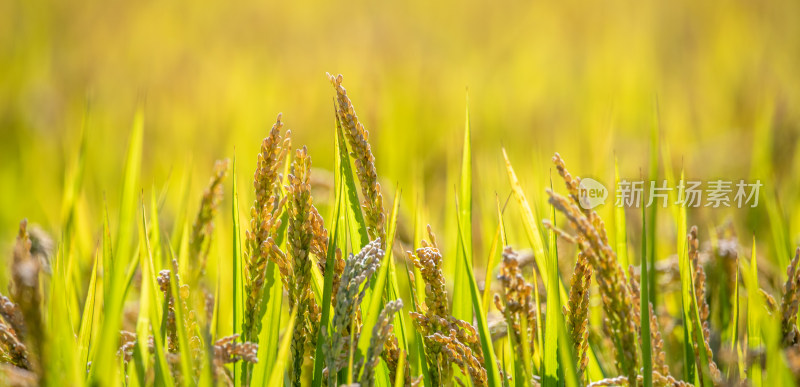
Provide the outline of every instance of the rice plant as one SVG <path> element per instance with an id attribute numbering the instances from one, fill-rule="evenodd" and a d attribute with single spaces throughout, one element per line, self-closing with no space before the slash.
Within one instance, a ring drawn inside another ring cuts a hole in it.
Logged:
<path id="1" fill-rule="evenodd" d="M 139 174 L 143 148 L 143 117 L 137 113 L 127 154 L 119 217 L 112 222 L 105 208 L 94 253 L 88 258 L 72 247 L 88 228 L 74 226 L 75 201 L 65 200 L 65 228 L 57 239 L 22 219 L 8 259 L 9 289 L 0 293 L 0 382 L 16 386 L 43 385 L 420 386 L 664 386 L 791 385 L 800 382 L 800 330 L 797 319 L 800 296 L 800 247 L 791 259 L 769 259 L 755 243 L 742 243 L 731 226 L 690 228 L 687 219 L 693 209 L 672 201 L 660 212 L 671 215 L 675 238 L 656 221 L 659 212 L 642 207 L 641 216 L 615 209 L 612 229 L 607 227 L 600 210 L 587 205 L 590 193 L 557 152 L 551 159 L 562 190 L 552 180 L 528 198 L 505 150 L 500 151 L 517 209 L 496 200 L 496 218 L 481 224 L 473 213 L 472 192 L 483 188 L 473 180 L 471 129 L 467 118 L 452 219 L 455 230 L 438 238 L 424 219 L 416 219 L 409 239 L 400 189 L 384 191 L 369 134 L 345 88 L 342 75 L 329 75 L 334 103 L 331 130 L 314 129 L 331 137 L 335 165 L 326 186 L 312 166 L 312 149 L 301 145 L 293 150 L 294 132 L 287 130 L 281 113 L 258 148 L 255 166 L 250 189 L 239 191 L 235 153 L 215 164 L 193 222 L 164 207 L 158 189 L 140 189 Z M 482 234 L 492 237 L 483 282 L 475 276 L 474 246 Z M 244 222 L 240 219 L 239 196 L 255 198 Z M 658 156 L 651 157 L 651 175 L 660 174 Z M 642 254 L 629 254 L 628 245 L 636 241 Z M 92 260 L 88 276 L 78 262 Z M 606 167 L 620 183 L 618 166 Z M 660 148 L 656 130 L 652 152 Z M 525 236 L 511 242 L 508 234 Z M 659 251 L 654 244 L 674 246 Z"/>

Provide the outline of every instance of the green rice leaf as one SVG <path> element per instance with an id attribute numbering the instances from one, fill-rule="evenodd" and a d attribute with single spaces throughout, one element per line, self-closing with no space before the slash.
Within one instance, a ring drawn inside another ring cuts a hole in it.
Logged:
<path id="1" fill-rule="evenodd" d="M 60 243 L 52 263 L 52 270 L 53 276 L 48 291 L 49 304 L 46 311 L 50 319 L 48 328 L 52 338 L 45 344 L 48 351 L 38 355 L 43 362 L 41 372 L 45 373 L 40 380 L 43 384 L 51 384 L 54 379 L 69 385 L 77 385 L 83 379 L 79 377 L 80 371 L 76 365 L 75 358 L 76 350 L 75 333 L 71 321 L 67 298 L 71 295 L 66 286 L 66 268 L 64 243 Z"/>
<path id="2" fill-rule="evenodd" d="M 502 210 L 499 201 L 499 197 L 495 194 L 495 199 L 498 218 L 498 223 L 489 250 L 489 254 L 487 258 L 483 299 L 483 307 L 485 311 L 489 311 L 491 306 L 493 296 L 491 289 L 491 285 L 493 278 L 493 271 L 496 264 L 497 258 L 501 254 L 498 250 L 498 244 L 500 244 L 501 236 L 502 234 L 503 245 L 505 245 L 505 233 L 502 214 Z M 501 251 L 504 246 L 499 246 Z"/>
<path id="3" fill-rule="evenodd" d="M 162 305 L 161 298 L 156 281 L 152 253 L 148 237 L 145 208 L 142 200 L 140 205 L 141 217 L 141 222 L 139 226 L 139 235 L 140 241 L 139 245 L 142 280 L 142 287 L 140 295 L 140 310 L 137 322 L 137 338 L 149 337 L 149 328 L 152 327 L 155 352 L 155 377 L 156 383 L 165 386 L 170 386 L 174 385 L 165 355 L 165 349 L 163 341 L 164 328 L 166 324 L 167 312 L 165 314 L 166 304 Z M 145 355 L 149 353 L 145 340 L 140 339 L 136 341 L 139 353 Z M 147 370 L 150 360 L 143 359 L 144 363 L 140 369 Z M 140 380 L 144 385 L 144 375 L 140 375 Z"/>
<path id="4" fill-rule="evenodd" d="M 392 300 L 400 299 L 400 292 L 397 278 L 395 261 L 393 258 L 393 246 L 397 228 L 397 224 L 401 195 L 401 191 L 399 188 L 395 190 L 396 194 L 393 202 L 392 211 L 389 218 L 389 228 L 387 231 L 387 242 L 386 254 L 390 256 L 388 261 L 389 265 L 388 287 L 387 290 L 389 293 L 388 298 Z M 396 313 L 394 317 L 394 326 L 399 328 L 398 333 L 398 342 L 399 346 L 402 351 L 408 351 L 408 339 L 407 334 L 408 330 L 402 313 Z"/>
<path id="5" fill-rule="evenodd" d="M 94 332 L 94 322 L 97 287 L 97 280 L 98 264 L 101 258 L 101 253 L 96 251 L 89 284 L 87 296 L 84 304 L 82 317 L 81 318 L 80 329 L 78 337 L 78 361 L 84 366 L 89 363 L 90 348 L 91 342 Z"/>
<path id="6" fill-rule="evenodd" d="M 179 274 L 185 276 L 189 275 L 188 267 L 191 262 L 188 262 L 189 234 L 188 208 L 190 200 L 191 182 L 191 170 L 188 166 L 184 171 L 181 181 L 179 210 L 177 212 L 170 239 L 172 246 L 178 247 L 179 267 Z M 191 166 L 191 163 L 186 164 Z"/>
<path id="7" fill-rule="evenodd" d="M 740 272 L 738 255 L 736 261 L 736 271 L 734 285 L 733 303 L 732 314 L 732 320 L 730 352 L 732 354 L 737 354 L 739 325 L 739 280 Z M 733 372 L 735 368 L 736 362 L 732 362 L 727 371 L 727 376 L 730 380 L 735 376 Z"/>
<path id="8" fill-rule="evenodd" d="M 152 253 L 156 272 L 157 272 L 164 268 L 164 264 L 162 255 L 161 236 L 161 229 L 159 223 L 158 201 L 155 186 L 152 187 L 151 194 L 151 227 L 149 231 L 149 237 L 151 241 Z"/>
<path id="9" fill-rule="evenodd" d="M 401 350 L 397 366 L 397 371 L 394 383 L 394 387 L 405 387 L 405 374 L 406 352 Z"/>
<path id="10" fill-rule="evenodd" d="M 392 253 L 391 248 L 387 247 L 386 251 L 376 275 L 376 279 L 373 287 L 374 291 L 369 298 L 368 308 L 366 313 L 362 315 L 363 321 L 363 326 L 368 328 L 361 333 L 358 343 L 358 349 L 362 354 L 366 354 L 372 334 L 372 329 L 368 327 L 374 327 L 377 322 L 378 317 L 384 305 L 383 300 L 384 292 L 387 287 L 387 283 L 389 275 L 389 268 L 391 264 Z M 395 199 L 395 203 L 393 206 L 393 212 L 391 220 L 390 218 L 389 230 L 393 238 L 397 220 L 394 210 L 399 206 L 399 194 Z M 386 246 L 391 246 L 391 240 L 387 240 Z"/>
<path id="11" fill-rule="evenodd" d="M 759 293 L 757 258 L 755 236 L 753 236 L 750 262 L 749 269 L 744 277 L 748 297 L 747 316 L 747 338 L 748 348 L 752 350 L 758 350 L 762 344 L 761 326 L 762 322 L 762 312 L 764 309 L 764 301 L 763 296 Z M 762 369 L 760 363 L 756 362 L 747 368 L 747 378 L 754 387 L 758 387 L 762 386 Z"/>
<path id="12" fill-rule="evenodd" d="M 537 267 L 546 268 L 547 266 L 544 243 L 543 238 L 538 226 L 538 217 L 526 199 L 524 192 L 511 164 L 505 149 L 502 149 L 509 181 L 516 199 L 522 209 L 522 218 L 525 231 L 529 241 L 534 250 L 534 257 Z M 604 375 L 591 346 L 588 350 L 587 356 L 589 363 L 587 368 L 589 377 L 593 380 L 603 379 Z M 563 281 L 557 276 L 558 283 L 558 287 L 561 303 L 566 302 L 567 296 Z M 547 289 L 549 289 L 549 280 L 548 276 L 543 276 L 542 281 Z M 539 338 L 540 343 L 544 343 L 543 339 Z"/>
<path id="13" fill-rule="evenodd" d="M 233 332 L 236 333 L 240 331 L 242 323 L 244 319 L 245 307 L 245 295 L 243 277 L 243 266 L 244 260 L 241 242 L 241 232 L 238 201 L 236 166 L 236 158 L 234 154 L 233 158 L 231 179 L 232 181 L 232 203 L 233 237 L 232 266 L 233 300 Z M 238 385 L 241 381 L 238 375 L 241 375 L 242 369 L 240 362 L 234 364 L 233 380 Z"/>
<path id="14" fill-rule="evenodd" d="M 517 200 L 522 209 L 522 215 L 523 225 L 528 239 L 534 250 L 533 252 L 537 267 L 546 268 L 547 266 L 545 251 L 545 245 L 540 232 L 537 220 L 540 218 L 536 215 L 526 199 L 524 192 L 511 164 L 505 149 L 502 149 L 510 184 Z M 544 286 L 549 289 L 548 285 L 550 278 L 543 277 Z"/>
<path id="15" fill-rule="evenodd" d="M 122 250 L 117 249 L 115 256 L 111 238 L 107 205 L 105 208 L 103 232 L 103 285 L 104 317 L 98 342 L 98 348 L 94 355 L 89 377 L 92 384 L 98 384 L 108 386 L 115 385 L 120 381 L 116 378 L 119 364 L 115 361 L 122 310 L 129 282 L 124 280 L 128 277 L 132 278 L 132 272 L 125 252 L 129 250 L 135 211 L 136 211 L 135 194 L 138 179 L 141 156 L 143 124 L 141 110 L 136 116 L 130 138 L 126 166 L 120 215 L 120 227 L 117 237 L 117 241 L 125 246 Z M 131 275 L 126 276 L 126 266 L 128 271 Z M 103 372 L 97 372 L 98 368 Z"/>
<path id="16" fill-rule="evenodd" d="M 480 293 L 474 275 L 472 266 L 466 260 L 466 256 L 462 254 L 461 258 L 466 269 L 468 282 L 470 289 L 473 307 L 476 312 L 477 321 L 482 350 L 484 354 L 484 368 L 486 369 L 488 382 L 489 387 L 498 387 L 502 386 L 501 378 L 497 368 L 497 359 L 495 354 L 490 332 L 488 326 L 485 313 L 482 306 Z M 459 226 L 459 234 L 461 234 L 461 219 L 456 219 Z M 456 201 L 457 213 L 458 215 L 458 201 Z M 463 238 L 458 239 L 463 242 Z"/>
<path id="17" fill-rule="evenodd" d="M 473 261 L 472 246 L 472 173 L 471 140 L 468 96 L 465 118 L 465 124 L 460 183 L 458 200 L 461 206 L 459 216 L 461 222 L 459 226 L 462 231 L 458 238 L 464 238 L 458 242 L 457 255 L 466 255 L 466 262 L 471 265 Z M 469 301 L 469 289 L 467 285 L 466 270 L 462 263 L 464 259 L 458 258 L 455 265 L 454 288 L 452 314 L 455 318 L 466 321 L 473 321 L 472 307 Z"/>
<path id="18" fill-rule="evenodd" d="M 267 386 L 280 386 L 284 385 L 284 375 L 290 356 L 289 351 L 292 339 L 292 334 L 297 318 L 297 307 L 295 306 L 292 311 L 288 322 L 284 330 L 284 334 L 279 347 L 275 365 L 272 370 L 268 379 Z"/>
<path id="19" fill-rule="evenodd" d="M 82 121 L 80 132 L 80 143 L 76 159 L 73 166 L 67 176 L 65 186 L 62 203 L 61 215 L 63 232 L 65 241 L 69 241 L 72 235 L 75 221 L 75 213 L 76 203 L 80 194 L 85 170 L 86 160 L 86 154 L 88 138 L 89 110 L 89 104 L 87 101 Z"/>
<path id="20" fill-rule="evenodd" d="M 362 246 L 366 246 L 370 241 L 367 232 L 367 227 L 364 219 L 355 180 L 348 155 L 347 144 L 338 114 L 335 114 L 336 120 L 337 135 L 335 140 L 336 154 L 336 171 L 341 174 L 341 178 L 343 182 L 348 206 L 349 234 L 351 238 L 351 246 L 354 251 L 358 251 Z"/>
<path id="21" fill-rule="evenodd" d="M 656 99 L 655 106 L 654 124 L 652 125 L 651 138 L 650 163 L 649 179 L 654 182 L 658 179 L 659 166 L 658 159 L 659 161 L 660 115 L 658 103 Z M 654 268 L 657 254 L 657 248 L 656 229 L 658 224 L 657 220 L 658 210 L 659 207 L 655 201 L 650 207 L 650 213 L 648 243 L 649 251 L 648 258 L 650 259 L 649 266 Z M 655 286 L 649 288 L 649 300 L 656 308 L 657 302 L 655 291 Z M 656 283 L 655 270 L 651 270 L 649 274 L 650 276 L 649 281 L 652 285 Z M 683 224 L 684 231 L 681 235 L 684 239 L 686 236 L 685 227 L 685 217 Z M 685 206 L 682 207 L 685 212 Z"/>
<path id="22" fill-rule="evenodd" d="M 625 208 L 624 206 L 615 206 L 614 210 L 615 244 L 618 260 L 623 269 L 627 269 L 629 265 L 627 239 Z M 618 162 L 615 156 L 615 187 L 620 187 L 620 176 Z M 623 270 L 627 273 L 627 270 Z"/>
<path id="23" fill-rule="evenodd" d="M 135 217 L 137 209 L 137 192 L 139 188 L 139 179 L 141 164 L 143 135 L 144 117 L 141 107 L 135 114 L 126 157 L 122 195 L 120 205 L 119 226 L 117 235 L 116 250 L 116 255 L 121 263 L 128 264 L 131 256 L 130 252 L 135 224 Z"/>
<path id="24" fill-rule="evenodd" d="M 174 303 L 174 310 L 178 340 L 178 344 L 180 359 L 180 368 L 184 384 L 194 384 L 194 374 L 192 360 L 192 352 L 190 349 L 187 327 L 184 321 L 184 309 L 183 307 L 184 301 L 181 296 L 180 286 L 176 272 L 176 268 L 170 264 L 170 289 Z M 174 259 L 174 253 L 170 247 L 170 260 Z M 155 218 L 152 222 L 156 228 L 157 221 Z M 188 304 L 189 300 L 185 300 Z"/>
<path id="25" fill-rule="evenodd" d="M 268 284 L 265 287 L 264 294 L 269 297 L 266 303 L 264 316 L 262 316 L 262 329 L 259 335 L 258 363 L 254 365 L 251 386 L 267 386 L 268 376 L 272 373 L 276 360 L 281 324 L 275 323 L 281 321 L 282 310 L 283 292 L 280 275 L 273 261 L 267 263 L 266 279 Z"/>
<path id="26" fill-rule="evenodd" d="M 679 257 L 679 266 L 681 282 L 681 308 L 684 321 L 683 328 L 683 348 L 684 370 L 684 380 L 691 382 L 695 381 L 695 359 L 693 346 L 692 321 L 690 310 L 692 302 L 692 293 L 693 291 L 691 281 L 692 274 L 688 262 L 686 212 L 686 206 L 682 205 L 678 208 L 677 229 L 677 253 Z M 683 198 L 685 194 L 685 188 L 683 183 L 679 187 L 679 197 Z M 681 176 L 681 181 L 684 181 L 683 172 Z"/>
<path id="27" fill-rule="evenodd" d="M 340 219 L 340 210 L 344 189 L 341 180 L 335 180 L 336 193 L 334 201 L 332 228 L 330 234 L 326 260 L 330 264 L 326 264 L 324 278 L 324 287 L 322 301 L 322 313 L 321 324 L 318 334 L 317 342 L 314 359 L 314 370 L 312 380 L 312 387 L 320 387 L 322 384 L 322 372 L 324 367 L 323 360 L 323 346 L 325 342 L 326 333 L 330 333 L 330 318 L 334 265 L 335 253 L 339 232 L 339 228 L 342 223 Z"/>
<path id="28" fill-rule="evenodd" d="M 547 295 L 544 338 L 544 352 L 541 377 L 543 387 L 557 387 L 561 381 L 559 374 L 558 347 L 566 345 L 566 342 L 559 342 L 559 329 L 565 324 L 561 308 L 561 301 L 559 295 L 558 283 L 559 279 L 558 270 L 558 256 L 555 250 L 556 246 L 555 236 L 555 232 L 550 232 L 550 253 L 547 257 L 545 269 L 546 276 L 548 279 L 545 283 Z M 554 223 L 555 221 L 555 212 L 553 208 L 552 217 Z"/>
<path id="29" fill-rule="evenodd" d="M 642 208 L 642 239 L 641 272 L 640 301 L 640 324 L 643 373 L 643 387 L 653 387 L 652 373 L 653 369 L 652 360 L 651 337 L 650 326 L 649 294 L 650 282 L 648 263 L 650 259 L 648 255 L 648 244 L 646 214 L 644 205 Z"/>

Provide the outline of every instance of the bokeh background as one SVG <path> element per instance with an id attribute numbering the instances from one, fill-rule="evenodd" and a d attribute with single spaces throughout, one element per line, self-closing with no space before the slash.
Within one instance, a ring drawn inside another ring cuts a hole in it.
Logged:
<path id="1" fill-rule="evenodd" d="M 388 206 L 397 186 L 403 191 L 401 234 L 407 240 L 415 210 L 453 245 L 455 232 L 454 186 L 458 183 L 467 96 L 472 133 L 476 261 L 483 262 L 496 224 L 495 195 L 503 202 L 510 192 L 500 149 L 505 147 L 529 195 L 540 200 L 550 172 L 549 158 L 558 150 L 576 174 L 613 182 L 615 155 L 623 177 L 636 178 L 647 169 L 653 125 L 658 125 L 660 160 L 674 172 L 698 179 L 761 178 L 774 204 L 789 246 L 800 236 L 800 71 L 800 4 L 796 1 L 613 1 L 595 2 L 486 1 L 318 2 L 304 1 L 70 0 L 0 0 L 0 246 L 7 252 L 20 219 L 26 217 L 59 240 L 65 179 L 77 156 L 84 120 L 87 138 L 86 167 L 76 220 L 81 230 L 79 248 L 87 266 L 100 234 L 103 204 L 107 202 L 113 225 L 118 211 L 125 151 L 135 110 L 142 109 L 145 117 L 141 186 L 146 199 L 153 188 L 164 194 L 161 222 L 168 228 L 181 204 L 180 177 L 192 174 L 189 211 L 194 213 L 215 159 L 237 157 L 239 187 L 249 187 L 258 146 L 280 111 L 296 145 L 308 145 L 321 182 L 333 164 L 333 91 L 325 73 L 343 73 L 349 94 L 370 134 Z M 745 241 L 752 234 L 774 249 L 767 208 L 691 210 L 689 219 L 705 228 L 733 219 Z M 522 244 L 525 240 L 516 216 L 509 216 L 511 241 Z M 226 197 L 218 224 L 229 224 L 230 200 Z M 244 215 L 253 195 L 241 188 Z M 630 225 L 637 227 L 638 211 L 629 211 Z M 659 230 L 675 238 L 667 222 Z"/>

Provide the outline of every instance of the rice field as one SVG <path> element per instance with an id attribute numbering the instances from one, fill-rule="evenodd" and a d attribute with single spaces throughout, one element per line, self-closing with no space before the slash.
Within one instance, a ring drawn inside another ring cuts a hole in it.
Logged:
<path id="1" fill-rule="evenodd" d="M 0 386 L 493 386 L 788 386 L 800 384 L 800 127 L 798 6 L 791 2 L 751 3 L 593 4 L 425 4 L 351 4 L 352 9 L 246 1 L 237 5 L 77 1 L 69 7 L 49 0 L 0 4 L 0 81 L 0 341 Z"/>

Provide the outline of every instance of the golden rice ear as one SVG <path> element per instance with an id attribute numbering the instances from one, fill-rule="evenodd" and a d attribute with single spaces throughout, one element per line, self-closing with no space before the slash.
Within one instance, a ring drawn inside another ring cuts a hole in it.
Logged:
<path id="1" fill-rule="evenodd" d="M 797 327 L 797 323 L 798 306 L 800 302 L 800 270 L 798 270 L 798 263 L 800 260 L 800 248 L 797 248 L 795 256 L 792 260 L 787 268 L 787 279 L 784 285 L 781 306 L 781 322 L 783 337 L 783 345 L 787 347 L 795 345 L 800 341 L 800 331 Z"/>
<path id="2" fill-rule="evenodd" d="M 292 275 L 288 282 L 289 286 L 290 308 L 297 306 L 298 316 L 305 316 L 310 312 L 316 311 L 311 304 L 316 302 L 309 295 L 312 262 L 310 258 L 311 242 L 313 238 L 312 213 L 313 200 L 311 196 L 310 177 L 311 159 L 305 146 L 296 151 L 296 156 L 292 163 L 287 190 L 289 196 L 287 209 L 288 213 L 287 240 L 287 245 L 292 271 Z M 303 323 L 297 323 L 294 329 L 291 346 L 292 358 L 292 381 L 299 384 L 302 377 L 302 367 L 307 340 L 313 331 Z"/>
<path id="3" fill-rule="evenodd" d="M 579 380 L 583 380 L 583 374 L 588 363 L 587 353 L 588 349 L 588 320 L 589 298 L 589 290 L 592 273 L 586 254 L 579 252 L 578 257 L 572 277 L 568 302 L 568 307 L 567 320 L 568 332 L 571 336 L 578 356 L 578 366 L 577 375 Z"/>
<path id="4" fill-rule="evenodd" d="M 223 184 L 227 174 L 229 163 L 229 159 L 223 159 L 215 162 L 213 175 L 210 179 L 209 183 L 203 194 L 198 212 L 192 227 L 190 238 L 189 247 L 190 261 L 199 263 L 196 265 L 192 265 L 191 282 L 193 285 L 197 284 L 205 272 L 206 263 L 214 226 L 213 220 L 217 212 L 224 195 L 224 191 Z"/>
<path id="5" fill-rule="evenodd" d="M 253 182 L 256 200 L 251 208 L 250 227 L 245 236 L 245 287 L 246 297 L 245 314 L 242 326 L 242 331 L 245 339 L 257 342 L 261 326 L 260 314 L 258 308 L 262 304 L 263 290 L 267 280 L 266 273 L 267 260 L 271 260 L 278 266 L 284 288 L 288 289 L 291 267 L 285 255 L 275 243 L 281 224 L 280 217 L 285 207 L 287 197 L 281 195 L 280 185 L 282 180 L 280 171 L 283 166 L 284 160 L 291 148 L 290 130 L 281 137 L 281 132 L 283 128 L 282 113 L 279 113 L 273 126 L 261 144 L 257 159 Z"/>
<path id="6" fill-rule="evenodd" d="M 584 253 L 590 265 L 602 281 L 598 281 L 600 291 L 608 321 L 612 339 L 615 343 L 615 358 L 619 371 L 632 381 L 639 373 L 639 365 L 636 320 L 632 291 L 613 250 L 608 242 L 603 223 L 594 211 L 581 210 L 576 196 L 578 180 L 568 173 L 560 156 L 556 154 L 554 161 L 566 183 L 570 196 L 570 200 L 548 189 L 549 203 L 558 211 L 564 214 L 578 235 L 577 240 L 580 251 Z"/>
<path id="7" fill-rule="evenodd" d="M 523 345 L 528 345 L 530 353 L 534 353 L 534 342 L 532 338 L 537 337 L 535 304 L 532 295 L 533 285 L 525 281 L 519 262 L 519 255 L 508 245 L 503 251 L 500 271 L 497 277 L 501 285 L 501 293 L 494 295 L 498 310 L 502 313 L 514 348 L 518 356 L 522 355 L 524 350 Z M 527 327 L 524 335 L 530 339 L 527 343 L 522 342 L 522 318 L 527 319 Z"/>
<path id="8" fill-rule="evenodd" d="M 695 352 L 702 350 L 706 352 L 709 364 L 709 369 L 713 381 L 722 381 L 721 373 L 713 358 L 713 353 L 711 349 L 710 342 L 709 318 L 710 312 L 709 308 L 705 295 L 705 289 L 706 275 L 703 267 L 699 260 L 699 241 L 697 235 L 697 227 L 692 225 L 688 238 L 689 258 L 693 266 L 693 280 L 694 290 L 696 297 L 696 304 L 698 307 L 698 315 L 700 319 L 700 324 L 703 328 L 702 337 L 702 344 L 704 348 L 697 348 L 700 346 L 695 342 Z M 773 298 L 773 305 L 775 305 Z"/>
<path id="9" fill-rule="evenodd" d="M 448 360 L 460 368 L 466 374 L 470 376 L 474 386 L 488 386 L 488 381 L 486 371 L 483 365 L 483 361 L 482 356 L 478 357 L 476 353 L 471 348 L 460 341 L 456 337 L 455 332 L 451 330 L 448 335 L 437 332 L 425 338 L 436 344 L 441 352 L 446 355 Z"/>
<path id="10" fill-rule="evenodd" d="M 233 335 L 224 337 L 217 340 L 214 345 L 214 362 L 218 365 L 230 364 L 242 360 L 251 363 L 257 363 L 258 361 L 257 355 L 258 349 L 258 345 L 250 342 L 236 342 L 240 335 L 238 333 Z"/>
<path id="11" fill-rule="evenodd" d="M 341 74 L 335 77 L 330 74 L 326 73 L 336 92 L 336 113 L 349 145 L 356 169 L 356 175 L 360 182 L 362 197 L 362 205 L 370 239 L 380 238 L 384 243 L 381 248 L 385 248 L 386 236 L 385 224 L 386 216 L 383 206 L 383 199 L 376 171 L 375 160 L 369 141 L 369 133 L 359 120 L 354 107 L 345 89 L 342 85 L 343 78 Z"/>

